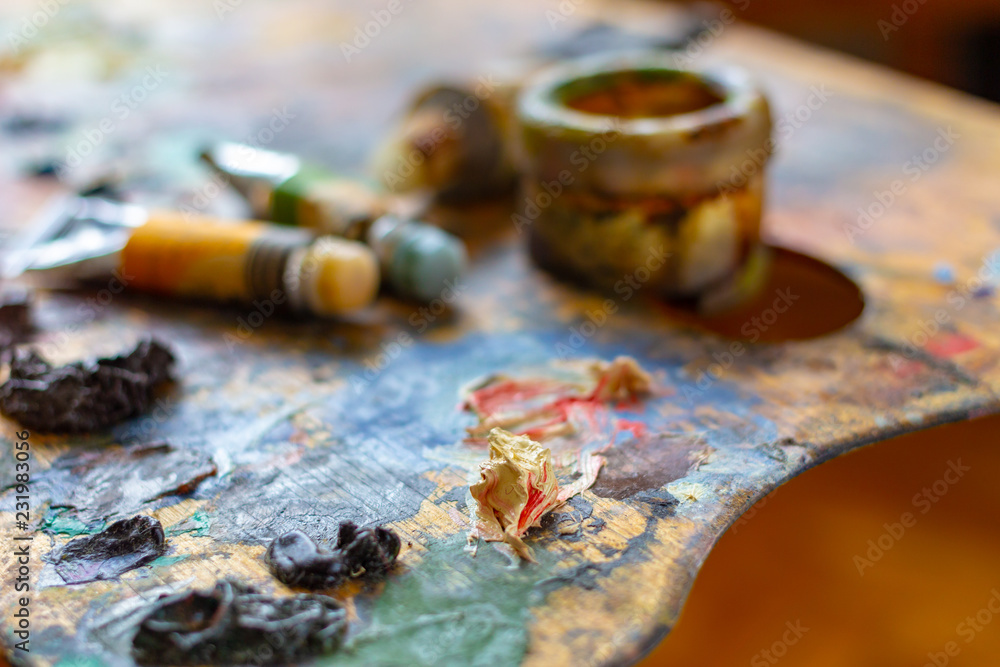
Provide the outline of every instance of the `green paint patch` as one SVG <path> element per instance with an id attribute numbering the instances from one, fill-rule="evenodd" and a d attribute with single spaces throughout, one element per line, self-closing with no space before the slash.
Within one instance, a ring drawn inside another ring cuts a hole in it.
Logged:
<path id="1" fill-rule="evenodd" d="M 55 667 L 106 667 L 107 663 L 95 656 L 74 656 L 72 657 L 65 657 L 55 664 Z"/>
<path id="2" fill-rule="evenodd" d="M 150 563 L 150 566 L 155 567 L 167 567 L 179 562 L 187 559 L 190 556 L 186 554 L 185 555 L 173 556 L 161 556 Z"/>
<path id="3" fill-rule="evenodd" d="M 91 527 L 80 520 L 73 514 L 69 514 L 69 508 L 50 509 L 47 512 L 40 527 L 42 531 L 75 537 L 82 535 L 87 535 L 99 532 L 104 529 L 104 523 Z"/>
<path id="4" fill-rule="evenodd" d="M 170 536 L 188 533 L 198 536 L 206 536 L 211 525 L 211 519 L 208 514 L 199 510 L 186 519 L 171 526 L 165 529 L 166 536 Z"/>
<path id="5" fill-rule="evenodd" d="M 348 638 L 343 649 L 328 659 L 332 665 L 410 665 L 434 667 L 441 665 L 503 666 L 520 664 L 527 649 L 527 625 L 530 619 L 530 607 L 542 603 L 543 597 L 535 585 L 552 574 L 554 562 L 512 564 L 510 560 L 491 546 L 483 544 L 475 557 L 465 551 L 465 536 L 458 535 L 441 542 L 431 543 L 420 564 L 410 571 L 389 578 L 381 595 L 373 601 L 370 610 L 358 609 L 363 619 L 370 614 L 370 622 Z M 539 559 L 545 559 L 545 554 L 538 550 Z"/>

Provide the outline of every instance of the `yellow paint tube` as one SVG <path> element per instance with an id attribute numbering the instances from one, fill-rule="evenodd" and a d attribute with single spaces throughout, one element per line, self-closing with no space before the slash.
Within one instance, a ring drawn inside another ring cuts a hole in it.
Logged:
<path id="1" fill-rule="evenodd" d="M 144 224 L 135 228 L 121 251 L 121 275 L 130 287 L 165 295 L 248 302 L 269 299 L 278 303 L 287 301 L 291 310 L 325 316 L 338 315 L 365 307 L 375 298 L 379 285 L 379 266 L 374 253 L 363 244 L 335 237 L 316 237 L 307 231 L 259 222 L 233 222 L 205 219 L 187 220 L 181 213 L 152 213 Z"/>

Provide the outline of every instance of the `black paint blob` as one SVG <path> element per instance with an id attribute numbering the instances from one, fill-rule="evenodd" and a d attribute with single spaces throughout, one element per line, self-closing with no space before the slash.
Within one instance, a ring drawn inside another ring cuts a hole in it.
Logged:
<path id="1" fill-rule="evenodd" d="M 114 578 L 125 572 L 139 567 L 154 560 L 163 553 L 165 546 L 164 531 L 159 521 L 150 516 L 140 515 L 113 523 L 101 533 L 72 540 L 61 550 L 55 563 L 56 572 L 68 585 Z"/>
<path id="2" fill-rule="evenodd" d="M 277 598 L 259 594 L 252 588 L 232 580 L 222 580 L 209 592 L 193 591 L 162 597 L 142 616 L 132 642 L 132 654 L 137 663 L 148 665 L 259 664 L 290 664 L 337 650 L 347 627 L 346 613 L 337 601 L 327 595 L 303 594 Z"/>
<path id="3" fill-rule="evenodd" d="M 34 431 L 60 433 L 82 433 L 104 428 L 145 412 L 152 402 L 155 388 L 169 379 L 174 357 L 165 346 L 154 340 L 140 342 L 128 355 L 101 359 L 91 363 L 77 362 L 56 368 L 32 351 L 15 354 L 10 366 L 10 378 L 0 388 L 0 412 Z"/>
<path id="4" fill-rule="evenodd" d="M 401 547 L 400 539 L 393 531 L 379 527 L 360 529 L 352 522 L 342 522 L 340 526 L 336 548 L 332 551 L 316 544 L 314 540 L 301 531 L 291 531 L 279 537 L 272 542 L 265 555 L 265 560 L 271 571 L 278 580 L 287 585 L 314 589 L 335 587 L 348 578 L 378 579 L 389 571 L 395 562 Z"/>

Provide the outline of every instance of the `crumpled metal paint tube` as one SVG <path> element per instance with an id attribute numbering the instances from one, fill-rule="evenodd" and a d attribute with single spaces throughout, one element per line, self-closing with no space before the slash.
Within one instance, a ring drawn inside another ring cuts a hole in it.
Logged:
<path id="1" fill-rule="evenodd" d="M 697 10 L 644 24 L 639 30 L 603 20 L 589 20 L 575 29 L 559 31 L 531 52 L 482 64 L 481 74 L 474 78 L 450 80 L 432 84 L 418 93 L 396 127 L 388 133 L 375 153 L 373 171 L 389 190 L 398 193 L 418 191 L 430 192 L 439 203 L 448 204 L 512 195 L 517 183 L 516 97 L 523 84 L 538 70 L 555 61 L 590 54 L 640 48 L 655 50 L 682 48 L 706 29 L 703 18 Z"/>
<path id="2" fill-rule="evenodd" d="M 716 310 L 744 299 L 763 283 L 766 253 L 759 239 L 766 165 L 774 148 L 768 102 L 747 73 L 736 67 L 717 67 L 698 72 L 677 69 L 670 54 L 631 52 L 585 58 L 557 65 L 538 74 L 521 93 L 518 106 L 522 145 L 522 200 L 514 225 L 529 232 L 534 259 L 548 269 L 600 289 L 611 290 L 625 278 L 633 277 L 652 294 L 677 301 L 693 301 L 702 310 Z"/>
<path id="3" fill-rule="evenodd" d="M 513 152 L 515 131 L 512 111 L 516 87 L 509 82 L 494 82 L 492 77 L 483 77 L 481 81 L 466 84 L 444 84 L 427 89 L 414 100 L 406 118 L 382 143 L 375 155 L 373 169 L 388 191 L 399 193 L 425 190 L 433 193 L 438 201 L 452 203 L 493 197 L 511 193 L 517 181 Z"/>

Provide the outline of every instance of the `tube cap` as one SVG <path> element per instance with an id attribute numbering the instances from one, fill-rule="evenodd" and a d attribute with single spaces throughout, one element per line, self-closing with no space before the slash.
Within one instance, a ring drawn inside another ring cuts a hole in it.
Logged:
<path id="1" fill-rule="evenodd" d="M 414 221 L 401 221 L 391 216 L 382 216 L 372 227 L 369 234 L 369 241 L 378 254 L 382 264 L 385 279 L 397 294 L 426 302 L 439 298 L 450 287 L 454 290 L 454 284 L 464 271 L 466 263 L 466 252 L 463 244 L 458 238 L 434 226 Z"/>
<path id="2" fill-rule="evenodd" d="M 378 261 L 372 250 L 360 243 L 333 237 L 321 237 L 305 249 L 300 255 L 296 273 L 298 284 L 298 300 L 301 308 L 322 316 L 333 316 L 347 313 L 367 307 L 375 298 L 378 292 L 380 279 Z"/>

